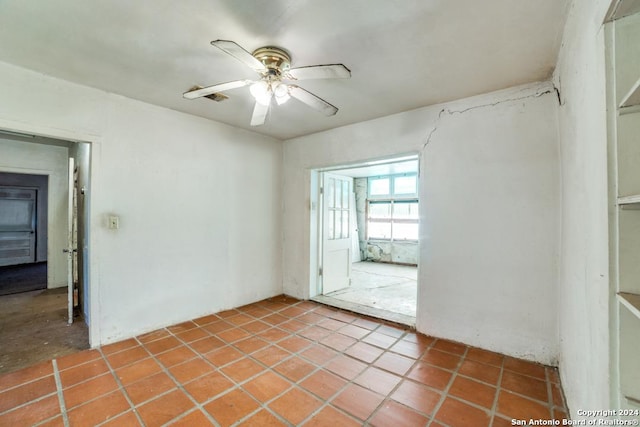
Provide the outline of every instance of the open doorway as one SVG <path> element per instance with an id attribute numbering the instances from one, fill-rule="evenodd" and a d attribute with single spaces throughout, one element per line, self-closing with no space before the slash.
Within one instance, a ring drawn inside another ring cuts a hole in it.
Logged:
<path id="1" fill-rule="evenodd" d="M 415 325 L 417 298 L 417 274 L 419 255 L 418 231 L 419 227 L 418 156 L 401 157 L 347 167 L 316 171 L 317 175 L 318 270 L 315 300 L 334 306 L 409 325 Z"/>
<path id="2" fill-rule="evenodd" d="M 88 216 L 88 205 L 85 199 L 89 186 L 90 144 L 55 139 L 0 130 L 0 240 L 0 343 L 0 373 L 12 371 L 89 347 L 88 324 L 88 283 L 86 273 L 88 266 L 88 230 L 85 226 Z"/>
<path id="3" fill-rule="evenodd" d="M 0 172 L 0 296 L 35 290 L 47 289 L 47 249 L 48 175 L 23 174 Z"/>

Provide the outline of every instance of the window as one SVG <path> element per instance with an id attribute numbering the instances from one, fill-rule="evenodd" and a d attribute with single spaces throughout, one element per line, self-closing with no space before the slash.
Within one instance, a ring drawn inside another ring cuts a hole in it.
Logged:
<path id="1" fill-rule="evenodd" d="M 418 223 L 419 225 L 417 190 L 417 174 L 404 174 L 369 178 L 368 182 L 367 219 L 367 239 L 374 240 L 413 241 L 418 240 Z"/>
<path id="2" fill-rule="evenodd" d="M 325 199 L 327 204 L 327 236 L 329 240 L 344 239 L 349 238 L 350 190 L 350 182 L 330 177 L 324 191 L 328 192 Z"/>
<path id="3" fill-rule="evenodd" d="M 369 181 L 369 196 L 387 196 L 391 194 L 391 190 L 390 184 L 391 180 L 390 177 L 383 177 L 379 178 L 369 178 L 368 183 Z"/>

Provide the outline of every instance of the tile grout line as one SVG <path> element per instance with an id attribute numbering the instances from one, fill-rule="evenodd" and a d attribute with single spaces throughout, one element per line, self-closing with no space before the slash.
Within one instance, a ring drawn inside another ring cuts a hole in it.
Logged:
<path id="1" fill-rule="evenodd" d="M 424 354 L 430 350 L 435 344 L 438 339 L 434 339 L 417 357 L 403 375 L 399 375 L 395 372 L 389 371 L 374 365 L 375 361 L 379 360 L 382 356 L 388 352 L 404 357 L 412 358 L 393 351 L 392 347 L 402 341 L 410 333 L 415 333 L 416 331 L 410 328 L 402 328 L 402 333 L 397 336 L 388 335 L 382 332 L 377 332 L 395 339 L 394 343 L 385 348 L 380 347 L 363 341 L 365 337 L 375 332 L 383 326 L 395 326 L 393 322 L 389 323 L 384 322 L 379 324 L 376 328 L 370 329 L 368 334 L 357 340 L 358 341 L 351 346 L 344 350 L 346 351 L 358 342 L 367 344 L 382 350 L 382 353 L 375 358 L 370 363 L 357 358 L 348 354 L 342 353 L 344 355 L 367 364 L 367 368 L 374 368 L 379 369 L 392 375 L 398 376 L 400 380 L 383 398 L 381 402 L 363 423 L 368 424 L 378 411 L 390 400 L 390 395 L 399 388 L 404 381 L 414 381 L 407 376 Z M 366 369 L 353 379 L 347 382 L 347 384 L 353 384 L 360 386 L 377 394 L 382 394 L 356 383 L 355 380 L 360 377 Z M 350 324 L 354 323 L 359 319 L 355 319 Z M 339 329 L 333 332 L 339 333 Z M 345 385 L 340 391 L 348 386 Z M 419 413 L 423 412 L 415 410 Z M 402 403 L 399 404 L 406 406 Z M 362 319 L 359 315 L 358 317 Z M 338 394 L 337 392 L 334 396 Z M 341 410 L 341 408 L 336 408 Z"/>
<path id="2" fill-rule="evenodd" d="M 55 382 L 57 390 L 57 393 L 60 409 L 65 427 L 69 427 L 69 421 L 65 403 L 62 385 L 60 375 L 57 364 L 57 360 L 53 358 L 52 364 Z"/>
<path id="3" fill-rule="evenodd" d="M 405 406 L 408 406 L 401 402 L 396 401 L 390 397 L 405 381 L 410 381 L 414 382 L 415 381 L 408 376 L 425 354 L 430 350 L 431 350 L 437 341 L 435 338 L 417 357 L 403 375 L 397 375 L 400 377 L 400 381 L 385 395 L 383 401 L 375 409 L 365 421 L 365 423 L 369 423 L 375 415 L 379 412 L 386 402 L 393 401 Z M 386 350 L 372 362 L 371 366 L 384 354 L 388 351 L 390 351 L 393 346 L 399 342 L 410 333 L 415 333 L 415 331 L 406 330 L 398 339 L 395 343 Z M 423 414 L 428 418 L 430 418 L 427 414 L 415 408 L 410 408 L 418 413 Z M 425 384 L 425 387 L 432 388 L 426 385 Z M 393 373 L 391 374 L 395 375 L 397 374 Z M 399 354 L 394 352 L 393 352 L 395 354 Z"/>
<path id="4" fill-rule="evenodd" d="M 250 353 L 242 352 L 249 358 L 262 365 L 269 371 L 285 380 L 292 385 L 272 398 L 260 403 L 260 408 L 266 410 L 289 426 L 294 426 L 288 420 L 268 406 L 268 405 L 292 390 L 299 390 L 310 395 L 315 398 L 319 398 L 322 403 L 319 407 L 299 423 L 304 423 L 330 404 L 328 400 L 324 399 L 300 385 L 301 382 L 323 369 L 321 365 L 313 361 L 302 355 L 302 351 L 309 349 L 312 345 L 321 345 L 337 352 L 330 360 L 337 358 L 341 353 L 337 350 L 327 346 L 317 341 L 298 334 L 298 332 L 303 331 L 312 327 L 317 327 L 317 322 L 310 324 L 304 321 L 305 327 L 297 330 L 282 329 L 279 325 L 296 319 L 297 317 L 308 314 L 316 310 L 315 309 L 305 311 L 295 316 L 283 315 L 289 318 L 287 321 L 268 325 L 272 326 L 266 330 L 275 328 L 289 334 L 289 337 L 280 339 L 276 341 L 267 341 L 268 345 L 272 345 L 282 349 L 292 354 L 271 367 L 250 355 L 260 350 Z M 298 357 L 314 366 L 314 369 L 306 375 L 296 381 L 291 380 L 280 372 L 273 368 L 294 357 Z M 309 345 L 296 352 L 292 352 L 277 344 L 286 339 L 295 337 L 310 341 Z M 235 426 L 249 419 L 260 411 L 260 409 L 251 412 L 235 422 L 231 425 Z M 348 382 L 331 396 L 334 397 L 348 385 Z M 317 315 L 329 320 L 330 317 L 323 315 Z M 245 381 L 245 383 L 258 376 L 257 375 Z M 353 418 L 350 414 L 344 413 L 349 417 Z M 334 332 L 330 330 L 329 335 Z M 275 310 L 273 313 L 278 314 Z"/>
<path id="5" fill-rule="evenodd" d="M 329 399 L 324 399 L 324 404 L 310 415 L 303 422 L 309 421 L 314 415 L 329 405 L 336 410 L 345 414 L 352 418 L 369 425 L 370 421 L 380 409 L 384 406 L 385 402 L 392 400 L 389 396 L 405 381 L 414 381 L 407 376 L 423 355 L 431 349 L 435 344 L 438 339 L 434 339 L 414 360 L 412 364 L 403 375 L 399 375 L 395 372 L 392 372 L 374 365 L 375 362 L 388 352 L 401 356 L 406 357 L 404 354 L 393 352 L 392 347 L 402 341 L 409 333 L 416 333 L 415 329 L 403 327 L 400 329 L 402 334 L 395 336 L 386 334 L 377 330 L 384 326 L 396 328 L 396 322 L 381 322 L 374 329 L 362 328 L 368 330 L 368 333 L 359 338 L 348 335 L 341 334 L 356 339 L 356 342 L 349 346 L 332 358 L 333 359 L 340 355 L 351 358 L 368 366 L 351 380 L 347 380 L 346 384 L 330 397 L 333 398 L 350 385 L 354 385 L 362 387 L 376 394 L 383 395 L 355 382 L 369 368 L 375 368 L 388 373 L 399 377 L 400 381 L 394 386 L 390 392 L 383 396 L 383 400 L 379 403 L 366 420 L 361 421 L 354 415 L 341 408 L 330 405 Z M 382 353 L 374 358 L 370 363 L 346 353 L 346 351 L 358 343 L 363 343 L 381 349 Z M 363 341 L 368 336 L 377 331 L 381 334 L 396 339 L 393 343 L 385 348 Z M 357 320 L 361 319 L 368 320 L 361 315 L 356 314 L 354 319 L 345 325 L 354 325 Z M 343 327 L 336 330 L 331 330 L 331 333 L 339 333 Z M 319 341 L 318 344 L 329 347 Z M 324 316 L 331 319 L 338 320 L 332 317 Z M 329 372 L 340 377 L 339 375 L 330 371 Z M 321 326 L 315 324 L 311 326 Z M 328 347 L 334 350 L 336 348 Z M 348 310 L 348 314 L 352 315 Z M 423 412 L 415 410 L 419 413 Z"/>
<path id="6" fill-rule="evenodd" d="M 259 376 L 262 372 L 256 374 L 238 383 L 226 374 L 222 369 L 235 363 L 243 357 L 234 360 L 220 366 L 218 366 L 208 359 L 201 353 L 191 347 L 190 344 L 169 330 L 168 333 L 181 342 L 182 342 L 184 346 L 195 352 L 204 362 L 208 364 L 217 372 L 232 383 L 233 387 L 228 388 L 223 392 L 210 397 L 200 404 L 196 401 L 187 390 L 182 387 L 180 387 L 183 391 L 191 400 L 196 402 L 196 407 L 205 413 L 206 417 L 218 425 L 217 420 L 203 407 L 207 404 L 210 403 L 219 398 L 228 394 L 234 390 L 239 390 L 243 391 L 241 386 L 251 381 Z M 258 409 L 250 412 L 240 419 L 235 421 L 232 425 L 234 425 L 241 421 L 254 415 L 262 409 L 271 410 L 250 393 L 251 398 L 258 402 Z M 217 336 L 217 334 L 210 335 L 226 343 L 225 346 L 219 348 L 211 351 L 210 353 L 226 347 L 230 347 L 241 352 L 246 357 L 250 357 L 250 355 L 232 345 L 232 342 L 229 342 Z M 182 418 L 188 413 L 184 413 L 168 422 L 172 422 Z M 250 359 L 261 364 L 268 370 L 272 369 L 256 359 L 252 358 Z M 289 387 L 280 394 L 269 400 L 270 401 L 285 393 L 293 387 Z M 167 373 L 177 384 L 179 382 L 169 373 Z M 205 374 L 191 380 L 193 381 L 208 374 Z M 288 357 L 283 360 L 287 360 L 291 357 Z M 164 369 L 169 370 L 166 368 L 162 365 Z M 194 411 L 187 411 L 190 413 Z"/>
<path id="7" fill-rule="evenodd" d="M 137 419 L 141 426 L 145 427 L 145 424 L 141 418 L 128 394 L 125 389 L 123 385 L 105 354 L 103 352 L 101 347 L 98 347 L 97 349 L 107 366 L 110 372 L 114 378 L 118 386 L 118 390 L 123 394 L 129 405 L 132 411 L 135 415 Z M 112 421 L 110 420 L 105 420 L 105 422 Z M 127 351 L 126 350 L 121 351 Z"/>
<path id="8" fill-rule="evenodd" d="M 396 391 L 405 380 L 405 376 L 410 372 L 417 363 L 419 359 L 428 349 L 434 343 L 431 343 L 414 362 L 411 366 L 405 373 L 403 376 L 399 376 L 400 380 L 390 391 L 383 396 L 383 399 L 380 403 L 372 412 L 369 416 L 364 422 L 368 425 L 372 419 L 381 409 L 389 400 L 393 400 L 390 396 Z M 388 351 L 395 345 L 401 341 L 408 335 L 408 331 L 404 331 L 402 335 L 399 336 L 394 344 L 390 346 L 385 350 L 370 363 L 369 362 L 369 367 L 375 367 L 374 363 L 378 360 Z M 392 375 L 396 375 L 394 372 Z"/>
<path id="9" fill-rule="evenodd" d="M 52 374 L 45 374 L 29 380 L 27 381 L 21 382 L 5 389 L 0 389 L 0 394 L 7 392 L 12 391 L 19 387 L 35 382 L 41 380 L 46 377 L 54 374 L 50 373 Z M 0 378 L 1 378 L 5 375 L 10 375 L 21 370 L 21 369 L 16 370 L 18 371 L 7 372 L 7 373 L 0 374 Z M 24 368 L 21 368 L 23 369 L 27 369 L 30 367 L 28 366 Z M 5 412 L 0 412 L 0 413 L 9 412 L 7 411 L 3 411 Z"/>
<path id="10" fill-rule="evenodd" d="M 310 421 L 316 415 L 326 408 L 330 407 L 337 411 L 354 420 L 359 422 L 358 418 L 342 409 L 330 404 L 330 400 L 334 398 L 347 388 L 353 381 L 345 378 L 334 372 L 324 368 L 327 364 L 338 357 L 343 356 L 359 361 L 344 352 L 362 340 L 342 334 L 339 335 L 355 339 L 357 340 L 343 350 L 339 350 L 324 343 L 319 340 L 312 339 L 300 334 L 302 332 L 313 327 L 325 329 L 328 333 L 323 339 L 335 333 L 356 321 L 357 317 L 353 319 L 348 323 L 323 314 L 315 314 L 318 316 L 324 318 L 311 324 L 305 322 L 305 327 L 295 331 L 291 331 L 291 336 L 306 340 L 312 343 L 300 351 L 292 354 L 299 357 L 316 367 L 309 373 L 293 384 L 294 387 L 298 387 L 304 392 L 320 400 L 321 405 L 305 417 L 299 424 L 303 424 Z M 345 379 L 345 384 L 335 391 L 332 395 L 325 399 L 301 385 L 302 382 L 318 372 L 323 370 L 341 379 Z M 320 346 L 336 353 L 322 365 L 304 356 L 301 352 L 310 348 L 313 346 Z M 346 324 L 336 330 L 328 329 L 321 326 L 318 323 L 324 320 L 335 320 Z M 379 327 L 376 327 L 365 334 L 362 338 L 374 332 Z M 315 309 L 303 313 L 306 314 L 317 310 Z M 285 338 L 273 343 L 275 345 Z M 301 314 L 290 319 L 294 319 L 302 315 Z M 290 424 L 287 419 L 287 423 Z"/>
<path id="11" fill-rule="evenodd" d="M 298 389 L 302 392 L 309 394 L 314 398 L 318 398 L 322 403 L 319 407 L 302 420 L 300 423 L 304 423 L 310 419 L 323 409 L 329 405 L 329 401 L 304 388 L 300 383 L 313 375 L 323 369 L 322 365 L 315 362 L 302 355 L 302 351 L 307 349 L 314 345 L 319 345 L 337 352 L 326 363 L 336 358 L 343 353 L 338 350 L 324 344 L 319 341 L 310 339 L 297 333 L 313 327 L 322 327 L 317 325 L 317 322 L 310 324 L 303 322 L 306 326 L 296 331 L 289 331 L 278 326 L 285 322 L 275 324 L 271 325 L 271 329 L 275 328 L 288 333 L 290 337 L 280 339 L 276 341 L 268 341 L 270 346 L 271 344 L 292 354 L 271 367 L 267 366 L 259 360 L 249 354 L 245 353 L 246 356 L 266 367 L 268 370 L 292 384 L 281 393 L 262 403 L 261 407 L 273 414 L 279 419 L 283 420 L 288 425 L 293 425 L 281 415 L 270 408 L 267 405 L 281 397 L 291 390 Z M 298 357 L 314 366 L 313 370 L 299 380 L 294 382 L 280 372 L 273 368 L 294 357 Z M 308 340 L 310 344 L 302 349 L 294 353 L 283 347 L 278 345 L 278 343 L 292 337 Z M 237 425 L 252 416 L 260 410 L 249 413 L 232 425 Z M 331 397 L 335 397 L 349 385 L 348 380 L 344 386 L 337 390 Z M 286 322 L 316 310 L 308 310 L 294 317 L 285 316 L 290 318 Z M 325 319 L 329 319 L 338 320 L 327 316 L 318 314 Z M 326 329 L 329 333 L 327 336 L 338 331 Z M 354 419 L 351 415 L 345 412 L 346 415 Z M 342 322 L 345 326 L 351 323 Z M 334 409 L 342 411 L 339 407 Z"/>
<path id="12" fill-rule="evenodd" d="M 545 376 L 547 388 L 547 394 L 549 411 L 551 419 L 555 419 L 555 412 L 552 385 L 550 380 L 550 376 L 549 371 L 545 366 Z"/>
<path id="13" fill-rule="evenodd" d="M 506 358 L 504 356 L 500 365 L 500 369 L 496 385 L 496 394 L 494 397 L 494 401 L 492 405 L 491 410 L 490 425 L 493 425 L 495 419 L 498 413 L 497 409 L 499 398 L 502 388 L 501 383 L 502 385 L 502 379 L 504 371 L 504 366 L 506 362 Z"/>
<path id="14" fill-rule="evenodd" d="M 204 408 L 203 406 L 227 394 L 236 389 L 242 390 L 242 385 L 248 383 L 262 374 L 264 370 L 270 371 L 286 380 L 291 385 L 279 394 L 264 402 L 261 402 L 249 392 L 249 396 L 259 404 L 257 409 L 250 412 L 232 424 L 235 425 L 255 415 L 261 410 L 265 410 L 278 418 L 283 420 L 288 423 L 284 418 L 267 406 L 267 404 L 275 400 L 296 387 L 296 383 L 293 382 L 279 372 L 273 369 L 251 355 L 251 353 L 247 353 L 241 349 L 232 344 L 236 342 L 242 341 L 242 339 L 234 341 L 229 341 L 219 337 L 217 333 L 213 333 L 207 330 L 207 332 L 211 334 L 211 336 L 227 344 L 220 348 L 228 347 L 232 348 L 240 352 L 244 356 L 264 367 L 263 371 L 252 376 L 238 383 L 234 379 L 230 377 L 223 371 L 221 369 L 231 365 L 241 359 L 234 360 L 220 366 L 216 365 L 208 359 L 201 353 L 190 346 L 190 343 L 184 340 L 175 333 L 169 330 L 168 333 L 179 341 L 189 349 L 194 351 L 198 356 L 222 375 L 234 384 L 234 386 L 223 393 L 220 393 L 207 399 L 204 403 L 200 405 L 200 409 L 205 412 L 208 418 L 212 417 Z M 277 313 L 276 311 L 266 308 L 272 312 L 270 314 L 262 316 L 259 318 L 248 313 L 236 310 L 237 314 L 225 318 L 230 318 L 240 314 L 247 315 L 255 319 L 251 321 L 260 321 L 260 319 Z M 280 330 L 292 336 L 295 335 L 293 331 L 286 331 L 277 326 L 281 323 L 275 324 L 265 323 L 271 326 L 264 330 L 275 329 Z M 252 322 L 247 322 L 241 325 L 237 325 L 226 321 L 225 322 L 233 326 L 228 329 L 239 328 L 245 331 L 247 330 L 242 327 L 242 325 Z M 297 355 L 300 352 L 296 352 L 287 357 L 278 363 L 278 364 L 290 359 Z M 284 340 L 284 337 L 277 341 L 270 341 L 264 340 L 270 345 L 277 345 L 277 342 Z M 186 415 L 186 413 L 169 421 L 174 421 L 179 419 Z M 257 337 L 257 334 L 250 331 L 248 331 L 253 337 Z M 196 326 L 193 329 L 202 327 L 193 322 Z M 168 373 L 175 382 L 178 383 L 169 372 Z M 186 390 L 182 390 L 191 397 L 191 396 Z M 205 375 L 192 379 L 195 380 L 203 376 Z M 315 369 L 310 375 L 318 369 Z M 220 349 L 210 351 L 212 352 Z M 224 318 L 220 319 L 224 321 Z"/>
<path id="15" fill-rule="evenodd" d="M 379 329 L 382 324 L 379 325 L 372 329 L 362 328 L 368 331 L 363 337 L 359 339 L 340 333 L 339 330 L 347 326 L 352 324 L 361 317 L 347 313 L 348 315 L 354 317 L 348 322 L 338 319 L 329 315 L 319 314 L 317 315 L 325 318 L 321 320 L 329 319 L 346 324 L 345 325 L 335 330 L 329 329 L 326 330 L 330 333 L 326 336 L 336 333 L 354 339 L 356 341 L 341 351 L 327 345 L 319 341 L 310 339 L 298 333 L 312 327 L 319 327 L 325 329 L 316 322 L 312 324 L 307 324 L 305 321 L 305 327 L 295 331 L 286 330 L 280 327 L 279 325 L 295 319 L 304 313 L 292 317 L 287 315 L 282 315 L 290 319 L 286 321 L 271 325 L 272 327 L 290 334 L 288 338 L 296 337 L 310 341 L 310 345 L 304 347 L 304 351 L 313 345 L 320 345 L 337 352 L 327 363 L 331 360 L 335 359 L 341 355 L 365 364 L 369 367 L 371 367 L 370 362 L 369 364 L 345 353 L 350 348 L 354 346 L 364 338 Z M 308 359 L 301 354 L 301 351 L 297 351 L 290 356 L 283 360 L 284 361 L 288 360 L 294 357 L 300 357 L 304 360 L 309 360 L 316 368 L 296 382 L 291 381 L 285 376 L 271 367 L 266 368 L 270 370 L 292 383 L 292 387 L 290 387 L 278 395 L 269 400 L 264 402 L 263 406 L 270 402 L 275 401 L 278 397 L 283 395 L 291 389 L 299 389 L 315 397 L 316 394 L 307 390 L 302 386 L 298 384 L 324 368 L 322 366 Z M 305 423 L 322 410 L 329 406 L 355 420 L 354 416 L 345 411 L 330 404 L 329 399 L 324 399 L 318 395 L 322 404 L 301 421 L 301 423 Z M 355 379 L 363 374 L 361 373 L 354 378 L 348 381 L 345 377 L 346 383 L 331 396 L 332 397 L 336 396 L 351 384 L 356 384 Z M 269 343 L 271 344 L 288 351 L 290 350 L 287 349 L 278 345 L 278 343 L 287 339 L 283 337 L 282 339 Z M 256 411 L 254 411 L 237 421 L 234 425 L 253 416 Z M 398 342 L 402 337 L 406 335 L 406 331 L 405 331 L 399 336 L 390 338 L 395 338 L 394 344 Z M 341 376 L 331 371 L 328 372 L 341 378 Z M 255 360 L 251 355 L 245 353 L 246 356 L 254 360 Z M 316 310 L 307 310 L 304 314 L 307 314 Z M 275 413 L 279 418 L 283 418 L 279 414 Z M 266 410 L 271 408 L 265 407 Z M 387 350 L 383 350 L 383 354 Z M 259 360 L 256 361 L 262 364 Z M 381 356 L 378 356 L 375 360 Z"/>
<path id="16" fill-rule="evenodd" d="M 348 386 L 353 385 L 362 387 L 374 393 L 381 394 L 377 392 L 369 389 L 355 382 L 368 368 L 374 367 L 372 364 L 382 356 L 388 349 L 379 354 L 373 361 L 369 363 L 345 353 L 349 349 L 359 343 L 363 342 L 362 339 L 376 331 L 380 327 L 376 327 L 360 339 L 356 339 L 356 342 L 347 347 L 342 351 L 340 351 L 328 361 L 328 362 L 340 356 L 346 357 L 367 365 L 367 367 L 353 378 L 349 380 L 332 371 L 327 371 L 330 373 L 346 380 L 346 383 L 327 399 L 322 399 L 323 403 L 314 411 L 301 421 L 304 423 L 310 421 L 311 419 L 325 408 L 329 406 L 347 415 L 355 420 L 360 420 L 356 416 L 339 407 L 331 405 L 330 401 L 346 389 Z M 386 395 L 381 402 L 373 411 L 367 419 L 363 421 L 365 423 L 378 409 L 386 400 Z M 323 368 L 320 366 L 306 377 L 307 378 Z M 400 338 L 407 334 L 403 333 L 400 337 L 396 337 L 394 345 L 402 339 Z M 339 329 L 331 332 L 333 333 L 339 333 Z M 352 325 L 355 320 L 345 325 Z M 318 342 L 320 346 L 325 344 Z M 334 347 L 332 349 L 337 351 Z M 398 384 L 402 383 L 400 380 Z M 392 344 L 389 348 L 393 346 Z"/>
<path id="17" fill-rule="evenodd" d="M 22 408 L 34 403 L 40 402 L 54 395 L 55 393 L 57 396 L 57 390 L 54 392 L 52 392 L 48 394 L 43 395 L 37 398 L 30 401 L 25 402 L 15 406 L 16 407 L 11 407 L 0 413 L 0 417 L 14 411 Z M 50 375 L 53 376 L 53 374 Z"/>
<path id="18" fill-rule="evenodd" d="M 430 426 L 436 421 L 436 415 L 441 408 L 444 403 L 449 396 L 449 391 L 458 374 L 458 371 L 466 356 L 469 351 L 469 346 L 465 346 L 465 350 L 460 356 L 459 365 L 453 373 L 449 381 L 443 390 L 441 396 L 439 400 L 436 404 L 433 410 L 432 414 L 433 414 L 427 425 Z M 435 346 L 436 339 L 432 345 Z"/>
<path id="19" fill-rule="evenodd" d="M 151 358 L 156 362 L 164 373 L 176 384 L 177 388 L 184 393 L 189 400 L 195 405 L 195 409 L 199 409 L 215 426 L 220 426 L 216 419 L 204 409 L 204 405 L 212 399 L 209 399 L 201 404 L 194 398 L 191 395 L 184 387 L 182 383 L 176 379 L 166 366 L 156 357 L 156 354 L 152 354 L 141 341 L 136 338 L 134 338 L 138 343 L 142 347 L 149 353 Z M 165 425 L 185 416 L 194 411 L 186 411 L 188 412 L 182 413 L 168 421 Z M 142 404 L 140 406 L 156 399 L 161 396 L 168 394 L 173 391 L 173 389 L 155 396 Z M 211 363 L 208 359 L 204 358 L 200 352 L 195 352 L 195 354 L 206 362 Z M 182 342 L 184 342 L 172 332 L 167 329 L 167 332 L 172 336 Z M 226 394 L 239 387 L 236 383 L 233 388 L 226 390 L 224 394 Z M 191 351 L 191 347 L 185 344 Z M 220 374 L 225 375 L 224 372 L 220 372 Z M 221 370 L 216 368 L 217 372 Z"/>

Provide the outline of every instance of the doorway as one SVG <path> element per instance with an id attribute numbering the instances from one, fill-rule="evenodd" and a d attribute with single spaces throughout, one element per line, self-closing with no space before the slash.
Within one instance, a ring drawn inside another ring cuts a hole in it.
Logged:
<path id="1" fill-rule="evenodd" d="M 47 289 L 47 233 L 48 225 L 47 221 L 48 203 L 48 179 L 46 175 L 23 174 L 0 172 L 0 295 L 5 295 L 34 290 Z"/>
<path id="2" fill-rule="evenodd" d="M 86 273 L 88 266 L 88 230 L 85 226 L 88 218 L 88 206 L 84 199 L 89 187 L 90 144 L 4 131 L 0 130 L 0 243 L 0 289 L 10 289 L 0 297 L 0 373 L 13 371 L 52 358 L 89 348 L 88 320 L 88 282 Z M 69 159 L 75 159 L 77 167 L 69 168 Z M 69 241 L 75 242 L 73 247 L 69 245 Z"/>
<path id="3" fill-rule="evenodd" d="M 315 171 L 317 190 L 317 218 L 313 218 L 317 223 L 317 274 L 314 300 L 330 305 L 379 318 L 414 326 L 417 306 L 417 283 L 419 252 L 418 175 L 418 156 L 406 156 L 399 158 Z"/>

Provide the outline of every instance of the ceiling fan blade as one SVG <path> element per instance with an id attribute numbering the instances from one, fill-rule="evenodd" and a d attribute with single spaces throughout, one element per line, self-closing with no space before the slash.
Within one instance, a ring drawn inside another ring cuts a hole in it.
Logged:
<path id="1" fill-rule="evenodd" d="M 216 40 L 211 42 L 212 45 L 218 48 L 242 62 L 251 68 L 258 72 L 262 72 L 266 71 L 266 67 L 251 54 L 236 43 L 232 41 L 224 40 Z"/>
<path id="2" fill-rule="evenodd" d="M 330 64 L 328 65 L 321 65 L 293 68 L 287 72 L 288 77 L 290 77 L 295 80 L 318 79 L 341 78 L 350 78 L 351 74 L 350 70 L 342 64 Z"/>
<path id="3" fill-rule="evenodd" d="M 293 85 L 289 85 L 290 90 L 289 91 L 290 95 L 314 109 L 328 116 L 336 115 L 338 108 L 330 104 L 322 99 L 311 93 L 297 86 Z"/>
<path id="4" fill-rule="evenodd" d="M 257 126 L 261 125 L 265 123 L 267 114 L 269 109 L 269 104 L 265 105 L 258 102 L 256 102 L 254 108 L 252 116 L 250 126 Z"/>
<path id="5" fill-rule="evenodd" d="M 254 82 L 250 80 L 238 80 L 225 83 L 218 84 L 202 88 L 200 88 L 188 91 L 183 94 L 183 97 L 187 99 L 194 99 L 202 97 L 216 93 L 238 88 L 246 86 Z"/>

